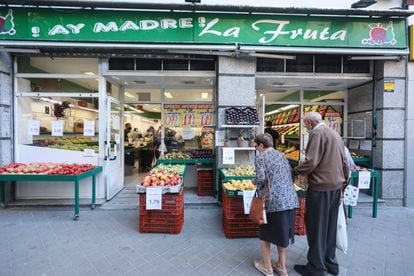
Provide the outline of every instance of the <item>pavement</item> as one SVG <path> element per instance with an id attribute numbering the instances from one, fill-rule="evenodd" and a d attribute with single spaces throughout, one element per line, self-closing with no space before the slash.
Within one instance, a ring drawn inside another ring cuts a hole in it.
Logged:
<path id="1" fill-rule="evenodd" d="M 262 275 L 252 267 L 253 260 L 261 257 L 258 238 L 226 239 L 223 233 L 221 207 L 208 208 L 185 208 L 185 222 L 181 233 L 176 235 L 139 233 L 137 229 L 138 219 L 138 209 L 127 210 L 81 209 L 79 222 L 73 220 L 73 209 L 66 207 L 14 208 L 0 209 L 0 275 L 37 275 L 41 276 L 54 275 L 214 275 Z M 381 206 L 378 211 L 378 218 L 371 218 L 371 208 L 354 208 L 353 217 L 348 223 L 348 232 L 349 246 L 347 254 L 337 251 L 341 275 L 357 276 L 362 275 L 414 275 L 413 259 L 414 255 L 414 209 Z M 296 242 L 288 248 L 287 264 L 289 275 L 297 275 L 293 270 L 293 264 L 306 264 L 307 241 L 305 236 L 295 236 Z M 272 254 L 276 256 L 276 248 L 272 248 Z"/>

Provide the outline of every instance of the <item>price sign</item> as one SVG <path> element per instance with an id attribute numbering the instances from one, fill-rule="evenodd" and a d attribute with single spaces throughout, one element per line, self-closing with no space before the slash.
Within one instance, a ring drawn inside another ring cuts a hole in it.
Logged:
<path id="1" fill-rule="evenodd" d="M 95 155 L 95 151 L 92 149 L 84 149 L 83 154 L 83 156 L 88 157 L 94 157 Z"/>
<path id="2" fill-rule="evenodd" d="M 358 175 L 358 188 L 361 189 L 369 189 L 370 187 L 371 173 L 368 171 L 360 171 Z"/>
<path id="3" fill-rule="evenodd" d="M 183 115 L 183 127 L 188 126 L 196 126 L 196 112 L 194 111 L 185 111 Z"/>
<path id="4" fill-rule="evenodd" d="M 193 128 L 183 128 L 182 131 L 182 136 L 184 140 L 190 140 L 194 138 L 194 133 L 192 129 Z"/>
<path id="5" fill-rule="evenodd" d="M 358 150 L 359 148 L 359 144 L 360 144 L 358 140 L 350 140 L 349 143 L 349 149 L 351 149 Z"/>
<path id="6" fill-rule="evenodd" d="M 202 126 L 207 125 L 212 125 L 213 120 L 213 116 L 212 112 L 200 112 L 200 124 L 198 124 Z"/>
<path id="7" fill-rule="evenodd" d="M 244 214 L 249 214 L 250 210 L 251 203 L 254 196 L 256 190 L 244 190 L 243 193 L 243 198 L 244 210 Z"/>
<path id="8" fill-rule="evenodd" d="M 120 117 L 117 115 L 113 115 L 111 116 L 112 122 L 112 129 L 117 130 L 121 129 L 120 128 Z"/>
<path id="9" fill-rule="evenodd" d="M 63 125 L 64 121 L 63 120 L 59 120 L 57 121 L 52 121 L 52 136 L 63 136 Z"/>
<path id="10" fill-rule="evenodd" d="M 119 133 L 115 133 L 114 135 L 114 139 L 117 144 L 120 144 L 121 138 L 119 137 L 121 137 Z"/>
<path id="11" fill-rule="evenodd" d="M 95 121 L 93 121 L 85 120 L 84 122 L 83 135 L 86 136 L 94 136 L 95 134 Z"/>
<path id="12" fill-rule="evenodd" d="M 152 187 L 146 189 L 146 209 L 149 210 L 161 210 L 162 208 L 162 187 Z"/>
<path id="13" fill-rule="evenodd" d="M 40 121 L 38 120 L 30 120 L 28 126 L 28 134 L 31 135 L 39 135 L 40 133 Z"/>
<path id="14" fill-rule="evenodd" d="M 215 130 L 215 145 L 218 146 L 224 146 L 225 138 L 225 131 L 221 130 L 217 130 L 216 132 Z"/>
<path id="15" fill-rule="evenodd" d="M 180 125 L 179 118 L 179 112 L 177 111 L 166 111 L 165 116 L 165 125 L 168 126 L 172 127 L 176 127 Z"/>
<path id="16" fill-rule="evenodd" d="M 372 141 L 370 140 L 363 140 L 365 141 L 361 141 L 360 144 L 360 150 L 362 150 L 371 151 L 372 147 Z"/>
<path id="17" fill-rule="evenodd" d="M 223 150 L 223 164 L 233 165 L 235 162 L 235 153 L 233 148 L 228 148 L 224 147 Z"/>

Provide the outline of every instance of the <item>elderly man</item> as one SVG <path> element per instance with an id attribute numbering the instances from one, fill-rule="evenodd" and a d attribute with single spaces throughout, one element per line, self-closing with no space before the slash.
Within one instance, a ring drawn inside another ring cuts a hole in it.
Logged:
<path id="1" fill-rule="evenodd" d="M 295 173 L 308 176 L 308 188 L 306 198 L 306 209 L 305 218 L 307 233 L 307 237 L 309 248 L 307 256 L 308 262 L 306 265 L 295 265 L 294 268 L 300 275 L 325 275 L 328 273 L 335 275 L 339 273 L 339 266 L 337 262 L 335 253 L 336 247 L 336 239 L 338 210 L 340 202 L 341 190 L 346 184 L 349 176 L 349 169 L 346 157 L 345 157 L 343 141 L 336 131 L 323 124 L 321 115 L 316 112 L 309 112 L 304 116 L 303 121 L 309 133 L 308 143 L 306 149 L 306 158 L 294 169 Z"/>

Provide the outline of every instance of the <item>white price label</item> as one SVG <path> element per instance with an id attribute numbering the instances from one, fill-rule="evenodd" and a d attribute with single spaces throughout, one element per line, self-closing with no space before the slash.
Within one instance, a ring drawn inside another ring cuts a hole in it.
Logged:
<path id="1" fill-rule="evenodd" d="M 119 133 L 115 133 L 114 136 L 115 142 L 118 144 L 122 143 L 121 142 L 120 143 L 121 139 L 120 137 L 121 137 Z"/>
<path id="2" fill-rule="evenodd" d="M 30 120 L 28 126 L 28 135 L 39 135 L 40 133 L 40 121 L 38 120 Z"/>
<path id="3" fill-rule="evenodd" d="M 84 120 L 84 124 L 83 133 L 84 136 L 94 136 L 95 134 L 95 121 Z"/>
<path id="4" fill-rule="evenodd" d="M 371 173 L 368 171 L 362 171 L 358 173 L 358 188 L 361 189 L 369 189 L 370 187 Z"/>
<path id="5" fill-rule="evenodd" d="M 120 128 L 120 117 L 117 115 L 113 115 L 111 116 L 112 122 L 112 129 L 117 130 L 121 129 Z"/>
<path id="6" fill-rule="evenodd" d="M 225 131 L 221 130 L 217 130 L 215 133 L 215 145 L 218 146 L 224 146 L 225 138 Z"/>
<path id="7" fill-rule="evenodd" d="M 255 191 L 257 190 L 244 190 L 243 193 L 243 198 L 244 210 L 244 214 L 249 214 L 252 200 L 255 194 Z"/>
<path id="8" fill-rule="evenodd" d="M 228 148 L 224 147 L 223 150 L 223 164 L 233 165 L 235 162 L 235 153 L 233 148 Z"/>
<path id="9" fill-rule="evenodd" d="M 351 149 L 358 150 L 359 148 L 360 142 L 357 140 L 350 140 L 349 143 L 349 149 Z"/>
<path id="10" fill-rule="evenodd" d="M 184 140 L 190 140 L 194 138 L 194 133 L 192 129 L 193 128 L 183 128 L 182 131 L 182 136 Z"/>
<path id="11" fill-rule="evenodd" d="M 146 189 L 146 209 L 149 210 L 161 210 L 162 208 L 162 187 L 152 187 Z"/>
<path id="12" fill-rule="evenodd" d="M 372 149 L 372 141 L 370 140 L 363 140 L 365 141 L 361 141 L 360 144 L 360 150 L 362 150 L 371 151 Z"/>
<path id="13" fill-rule="evenodd" d="M 52 121 L 52 136 L 63 136 L 63 125 L 64 121 L 63 120 L 59 120 L 57 121 Z"/>
<path id="14" fill-rule="evenodd" d="M 83 156 L 88 157 L 94 157 L 95 155 L 95 150 L 91 149 L 84 149 L 83 154 Z"/>

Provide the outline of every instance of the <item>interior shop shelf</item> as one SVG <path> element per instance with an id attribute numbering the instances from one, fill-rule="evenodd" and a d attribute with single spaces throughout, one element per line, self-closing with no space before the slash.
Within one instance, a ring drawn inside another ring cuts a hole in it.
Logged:
<path id="1" fill-rule="evenodd" d="M 158 159 L 157 163 L 160 164 L 214 164 L 216 160 L 212 159 Z"/>

